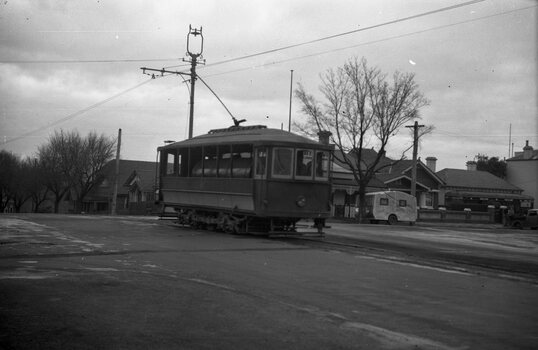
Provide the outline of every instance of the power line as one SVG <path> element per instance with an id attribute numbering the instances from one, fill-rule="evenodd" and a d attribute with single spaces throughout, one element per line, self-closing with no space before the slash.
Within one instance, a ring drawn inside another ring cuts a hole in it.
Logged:
<path id="1" fill-rule="evenodd" d="M 473 0 L 467 2 L 446 7 L 422 13 L 385 22 L 367 27 L 328 36 L 282 47 L 268 50 L 256 53 L 238 57 L 209 64 L 205 67 L 211 67 L 217 65 L 233 62 L 271 53 L 307 45 L 327 40 L 360 32 L 393 24 L 410 20 L 458 8 L 485 1 L 486 0 Z M 167 68 L 173 68 L 177 66 L 164 67 Z"/>
<path id="2" fill-rule="evenodd" d="M 146 62 L 151 61 L 155 62 L 168 61 L 176 61 L 180 59 L 176 58 L 158 58 L 156 59 L 109 59 L 87 60 L 0 60 L 1 65 L 2 64 L 57 64 L 82 63 L 115 63 Z M 185 64 L 176 66 L 176 67 L 185 66 Z"/>
<path id="3" fill-rule="evenodd" d="M 254 69 L 265 67 L 282 63 L 303 59 L 314 57 L 322 55 L 350 49 L 358 47 L 392 40 L 424 33 L 427 32 L 446 28 L 477 21 L 487 19 L 520 11 L 538 7 L 538 5 L 535 5 L 495 14 L 449 24 L 439 26 L 413 32 L 398 35 L 366 42 L 344 47 L 318 52 L 306 55 L 293 57 L 271 62 L 249 67 L 243 68 L 217 73 L 206 75 L 206 78 L 216 76 Z M 212 65 L 210 64 L 205 67 Z"/>
<path id="4" fill-rule="evenodd" d="M 36 133 L 64 122 L 74 118 L 83 114 L 108 102 L 129 92 L 148 83 L 154 79 L 148 79 L 134 86 L 115 94 L 108 98 L 83 109 L 73 113 L 65 117 L 60 119 L 41 127 L 35 129 L 13 138 L 5 141 L 1 144 L 5 144 L 19 140 Z"/>

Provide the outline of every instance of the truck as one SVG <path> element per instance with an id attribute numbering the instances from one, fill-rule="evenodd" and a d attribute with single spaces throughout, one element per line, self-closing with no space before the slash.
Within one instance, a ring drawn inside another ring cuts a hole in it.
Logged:
<path id="1" fill-rule="evenodd" d="M 511 227 L 521 229 L 528 227 L 534 230 L 538 229 L 538 209 L 529 209 L 525 215 L 516 216 L 509 218 Z"/>
<path id="2" fill-rule="evenodd" d="M 386 222 L 390 225 L 394 225 L 398 222 L 407 222 L 412 225 L 417 221 L 417 205 L 416 198 L 409 194 L 399 191 L 381 191 L 379 192 L 366 193 L 366 217 L 373 223 Z"/>

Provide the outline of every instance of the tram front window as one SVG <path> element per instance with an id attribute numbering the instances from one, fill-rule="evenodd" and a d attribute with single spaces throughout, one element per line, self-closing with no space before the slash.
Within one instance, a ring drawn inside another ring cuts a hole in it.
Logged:
<path id="1" fill-rule="evenodd" d="M 256 154 L 255 161 L 255 176 L 260 178 L 265 176 L 266 174 L 267 153 L 267 149 L 265 148 L 258 148 L 256 151 L 255 156 Z"/>
<path id="2" fill-rule="evenodd" d="M 329 156 L 328 152 L 324 151 L 317 151 L 316 154 L 316 163 L 315 178 L 318 180 L 328 180 L 329 168 Z"/>
<path id="3" fill-rule="evenodd" d="M 287 178 L 291 178 L 292 174 L 292 170 L 293 150 L 289 148 L 273 148 L 273 161 L 272 174 L 274 177 Z"/>
<path id="4" fill-rule="evenodd" d="M 297 150 L 296 157 L 296 168 L 295 173 L 298 178 L 305 178 L 311 179 L 312 177 L 313 151 L 309 150 Z"/>

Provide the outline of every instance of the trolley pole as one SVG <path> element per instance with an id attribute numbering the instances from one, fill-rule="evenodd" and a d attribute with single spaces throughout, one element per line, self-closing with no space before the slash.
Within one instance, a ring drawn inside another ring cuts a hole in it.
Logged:
<path id="1" fill-rule="evenodd" d="M 143 74 L 147 74 L 155 78 L 155 73 L 148 74 L 147 71 L 160 73 L 160 76 L 164 76 L 165 73 L 186 76 L 190 76 L 190 97 L 189 101 L 190 106 L 189 111 L 189 139 L 193 137 L 194 104 L 194 100 L 195 82 L 197 78 L 196 70 L 196 66 L 201 63 L 204 64 L 205 60 L 201 58 L 203 50 L 203 42 L 202 27 L 199 29 L 193 28 L 189 25 L 189 32 L 187 36 L 187 53 L 190 57 L 187 59 L 183 59 L 184 62 L 190 62 L 191 66 L 190 73 L 175 71 L 171 71 L 164 68 L 160 69 L 156 69 L 144 67 L 141 67 Z M 200 37 L 200 45 L 199 50 L 195 51 L 191 50 L 190 43 L 190 37 L 192 36 L 197 39 Z"/>

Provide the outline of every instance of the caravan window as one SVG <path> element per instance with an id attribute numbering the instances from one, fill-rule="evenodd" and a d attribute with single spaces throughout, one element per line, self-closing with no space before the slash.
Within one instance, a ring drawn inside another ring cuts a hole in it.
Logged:
<path id="1" fill-rule="evenodd" d="M 384 206 L 388 206 L 388 198 L 384 197 L 383 197 L 381 198 L 380 199 L 380 205 Z"/>
<path id="2" fill-rule="evenodd" d="M 399 206 L 402 207 L 406 207 L 407 205 L 407 201 L 405 200 L 399 200 Z"/>

